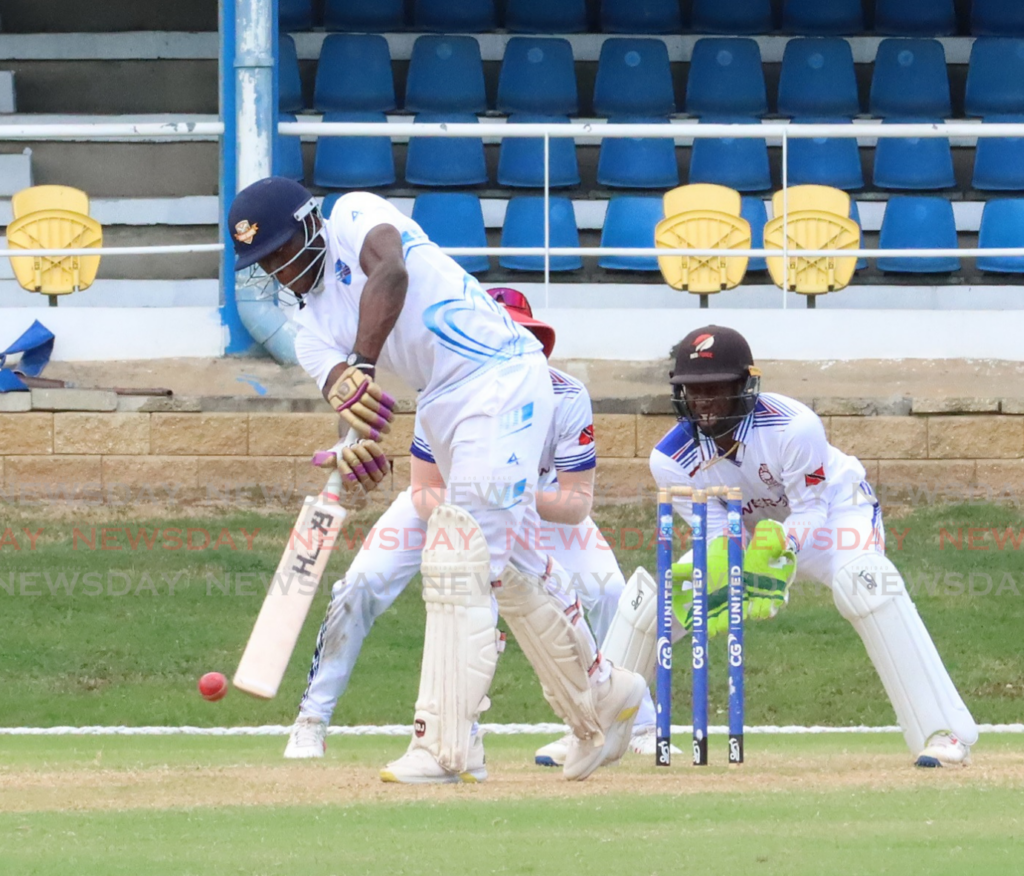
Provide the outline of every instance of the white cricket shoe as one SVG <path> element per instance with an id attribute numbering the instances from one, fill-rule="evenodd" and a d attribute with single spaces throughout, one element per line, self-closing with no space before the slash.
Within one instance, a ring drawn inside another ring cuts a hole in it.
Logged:
<path id="1" fill-rule="evenodd" d="M 325 754 L 328 724 L 316 717 L 304 717 L 300 715 L 296 720 L 292 728 L 284 754 L 285 759 L 298 759 L 323 758 Z"/>
<path id="2" fill-rule="evenodd" d="M 484 748 L 482 741 L 483 733 L 478 731 L 473 738 L 468 757 L 467 769 L 461 773 L 445 770 L 425 748 L 411 748 L 400 758 L 386 765 L 380 772 L 381 781 L 393 783 L 415 784 L 477 783 L 485 781 L 488 775 L 485 764 Z"/>
<path id="3" fill-rule="evenodd" d="M 595 690 L 596 708 L 599 724 L 605 737 L 603 745 L 593 746 L 589 740 L 581 740 L 574 736 L 570 742 L 563 769 L 563 776 L 568 780 L 583 780 L 603 764 L 615 763 L 621 758 L 629 744 L 633 722 L 647 687 L 644 677 L 637 673 L 613 666 L 608 679 Z"/>
<path id="4" fill-rule="evenodd" d="M 915 765 L 924 768 L 935 768 L 950 765 L 966 765 L 970 763 L 970 747 L 964 743 L 954 734 L 948 731 L 941 731 L 931 735 L 928 739 L 926 745 L 917 758 Z"/>
<path id="5" fill-rule="evenodd" d="M 570 744 L 574 737 L 571 732 L 558 739 L 545 745 L 538 749 L 535 754 L 535 764 L 540 766 L 553 767 L 560 767 L 564 765 Z"/>
<path id="6" fill-rule="evenodd" d="M 634 754 L 653 757 L 656 753 L 657 739 L 655 725 L 647 725 L 640 727 L 634 727 L 628 750 Z M 671 754 L 681 754 L 682 750 L 673 744 L 671 748 Z"/>

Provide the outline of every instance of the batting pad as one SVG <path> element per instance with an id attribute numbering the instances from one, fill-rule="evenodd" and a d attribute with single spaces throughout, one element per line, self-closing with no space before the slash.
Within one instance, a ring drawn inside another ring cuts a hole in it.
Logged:
<path id="1" fill-rule="evenodd" d="M 619 598 L 617 610 L 607 632 L 601 649 L 603 656 L 615 666 L 641 674 L 650 685 L 655 675 L 657 603 L 657 587 L 654 579 L 643 567 L 637 567 Z"/>

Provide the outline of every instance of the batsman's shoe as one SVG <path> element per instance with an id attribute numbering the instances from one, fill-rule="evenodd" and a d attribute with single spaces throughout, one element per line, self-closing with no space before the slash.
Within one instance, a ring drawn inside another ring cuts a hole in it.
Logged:
<path id="1" fill-rule="evenodd" d="M 299 716 L 292 728 L 284 754 L 285 759 L 296 759 L 323 758 L 325 754 L 328 724 L 316 717 L 307 717 Z"/>
<path id="2" fill-rule="evenodd" d="M 935 768 L 950 765 L 966 765 L 970 763 L 970 747 L 964 743 L 954 734 L 948 731 L 941 731 L 930 736 L 925 747 L 919 755 L 915 763 L 916 767 Z"/>
<path id="3" fill-rule="evenodd" d="M 656 725 L 647 725 L 642 727 L 634 727 L 628 750 L 634 754 L 653 757 L 656 752 Z M 682 754 L 681 750 L 673 744 L 671 748 L 671 754 Z"/>
<path id="4" fill-rule="evenodd" d="M 560 767 L 564 765 L 570 744 L 574 737 L 572 733 L 568 733 L 559 739 L 539 748 L 535 754 L 535 764 L 540 766 L 553 767 Z"/>
<path id="5" fill-rule="evenodd" d="M 563 769 L 563 776 L 568 780 L 583 780 L 603 764 L 617 762 L 625 752 L 630 741 L 633 722 L 647 687 L 646 681 L 640 674 L 613 666 L 607 680 L 594 690 L 599 725 L 605 737 L 602 745 L 593 746 L 589 740 L 581 740 L 574 736 L 570 742 Z"/>
<path id="6" fill-rule="evenodd" d="M 451 772 L 440 766 L 435 757 L 422 747 L 411 748 L 401 757 L 385 766 L 380 772 L 381 780 L 388 783 L 421 784 L 477 783 L 487 780 L 482 733 L 477 733 L 470 748 L 466 770 L 460 773 Z"/>

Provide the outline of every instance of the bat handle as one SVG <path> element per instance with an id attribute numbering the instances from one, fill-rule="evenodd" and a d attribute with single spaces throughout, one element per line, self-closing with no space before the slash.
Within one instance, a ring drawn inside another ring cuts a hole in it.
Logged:
<path id="1" fill-rule="evenodd" d="M 321 499 L 332 504 L 339 504 L 343 488 L 341 474 L 336 467 L 331 473 L 325 486 L 320 495 Z M 355 429 L 350 429 L 345 437 L 330 449 L 335 452 L 340 461 L 342 447 L 350 446 L 358 442 L 359 436 Z"/>

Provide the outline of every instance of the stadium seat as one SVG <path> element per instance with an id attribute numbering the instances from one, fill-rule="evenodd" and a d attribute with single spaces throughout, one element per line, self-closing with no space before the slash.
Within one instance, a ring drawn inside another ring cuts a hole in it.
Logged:
<path id="1" fill-rule="evenodd" d="M 762 197 L 744 196 L 741 202 L 741 216 L 749 223 L 751 235 L 751 249 L 763 248 L 763 235 L 764 227 L 767 221 L 767 209 Z M 765 258 L 751 257 L 748 262 L 747 271 L 763 271 L 767 269 L 767 264 Z"/>
<path id="2" fill-rule="evenodd" d="M 415 0 L 414 21 L 416 29 L 444 33 L 480 33 L 494 30 L 497 25 L 493 0 Z"/>
<path id="3" fill-rule="evenodd" d="M 1024 248 L 1024 199 L 1001 199 L 990 201 L 985 205 L 982 216 L 979 237 L 979 248 Z M 977 259 L 977 268 L 983 272 L 1004 273 L 1024 273 L 1024 257 L 996 257 L 986 256 Z"/>
<path id="4" fill-rule="evenodd" d="M 767 145 L 765 139 L 727 138 L 695 138 L 691 154 L 689 173 L 689 183 L 711 183 L 745 192 L 766 190 L 772 188 Z M 735 123 L 757 124 L 756 120 L 745 117 L 706 117 L 700 120 L 705 123 Z"/>
<path id="5" fill-rule="evenodd" d="M 486 183 L 488 178 L 482 138 L 411 137 L 408 144 L 405 178 L 410 184 L 437 186 L 465 186 Z M 416 123 L 476 123 L 478 118 L 471 114 L 444 114 L 422 113 L 415 118 Z"/>
<path id="6" fill-rule="evenodd" d="M 480 199 L 473 193 L 424 193 L 416 197 L 411 218 L 417 222 L 432 241 L 441 247 L 487 247 L 487 239 Z M 468 273 L 479 273 L 490 269 L 490 259 L 485 255 L 452 257 Z"/>
<path id="7" fill-rule="evenodd" d="M 336 203 L 343 193 L 334 192 L 325 196 L 321 205 L 321 215 L 329 219 Z"/>
<path id="8" fill-rule="evenodd" d="M 815 39 L 793 39 L 787 43 L 783 56 L 778 95 L 778 110 L 781 115 L 792 117 L 803 116 L 829 116 L 851 118 L 860 112 L 857 84 L 852 53 L 848 41 L 836 38 L 819 38 Z"/>
<path id="9" fill-rule="evenodd" d="M 864 180 L 859 148 L 856 138 L 817 137 L 812 139 L 794 138 L 788 141 L 788 180 L 790 185 L 812 184 L 830 186 L 848 191 L 863 188 Z M 818 118 L 814 119 L 795 119 L 794 124 L 809 123 L 843 123 L 845 119 Z"/>
<path id="10" fill-rule="evenodd" d="M 875 149 L 873 179 L 876 188 L 899 190 L 936 190 L 952 188 L 956 185 L 951 147 L 948 138 L 879 138 Z M 889 118 L 886 123 L 912 122 L 916 120 Z M 929 121 L 939 123 L 939 119 L 919 119 L 915 121 Z"/>
<path id="11" fill-rule="evenodd" d="M 1000 138 L 978 138 L 975 153 L 975 159 L 972 185 L 976 190 L 991 191 L 1024 191 L 1024 137 Z M 985 117 L 985 121 L 991 123 L 1024 123 L 1024 115 L 997 115 Z"/>
<path id="12" fill-rule="evenodd" d="M 519 0 L 508 0 L 505 12 L 505 26 L 508 31 L 515 33 L 549 34 L 554 33 L 564 34 L 585 32 L 587 28 L 586 0 Z"/>
<path id="13" fill-rule="evenodd" d="M 281 32 L 309 31 L 314 27 L 313 6 L 311 0 L 279 0 L 278 9 L 278 18 L 279 28 Z"/>
<path id="14" fill-rule="evenodd" d="M 55 185 L 36 185 L 19 190 L 11 196 L 11 209 L 13 218 L 21 218 L 30 213 L 46 210 L 59 210 L 79 213 L 89 215 L 89 198 L 86 192 L 69 186 Z"/>
<path id="15" fill-rule="evenodd" d="M 509 199 L 502 232 L 501 247 L 542 247 L 544 243 L 544 201 L 543 197 L 523 196 Z M 578 247 L 580 242 L 572 203 L 567 197 L 550 198 L 549 227 L 549 239 L 551 247 Z M 504 255 L 499 257 L 499 264 L 506 269 L 526 271 L 544 271 L 544 256 L 520 256 Z M 582 268 L 582 259 L 578 256 L 552 256 L 550 260 L 550 271 L 570 271 Z"/>
<path id="16" fill-rule="evenodd" d="M 324 13 L 324 26 L 327 31 L 343 31 L 365 33 L 383 33 L 403 30 L 405 26 L 405 9 L 403 0 L 325 0 Z"/>
<path id="17" fill-rule="evenodd" d="M 772 197 L 772 208 L 773 218 L 779 218 L 787 206 L 790 213 L 815 210 L 832 213 L 846 217 L 849 217 L 851 197 L 846 193 L 834 187 L 815 185 L 799 185 L 775 192 Z"/>
<path id="18" fill-rule="evenodd" d="M 568 40 L 553 38 L 514 37 L 507 43 L 499 76 L 496 107 L 500 113 L 526 112 L 559 115 L 575 115 L 578 111 L 578 95 L 572 48 Z"/>
<path id="19" fill-rule="evenodd" d="M 858 34 L 864 32 L 863 10 L 861 0 L 793 0 L 785 0 L 783 10 L 783 30 L 792 33 L 814 35 L 839 35 Z"/>
<path id="20" fill-rule="evenodd" d="M 304 172 L 301 139 L 297 136 L 277 134 L 274 141 L 273 150 L 273 174 L 300 182 L 304 182 Z M 281 113 L 278 121 L 287 122 L 293 122 L 297 120 L 294 114 Z"/>
<path id="21" fill-rule="evenodd" d="M 955 218 L 951 202 L 941 197 L 907 196 L 894 196 L 888 201 L 882 223 L 879 245 L 880 249 L 941 248 L 956 248 L 958 244 Z M 960 259 L 954 256 L 928 257 L 892 256 L 877 259 L 877 267 L 884 272 L 903 273 L 949 273 L 960 269 Z"/>
<path id="22" fill-rule="evenodd" d="M 645 34 L 679 34 L 682 28 L 679 0 L 601 0 L 601 30 L 606 33 Z"/>
<path id="23" fill-rule="evenodd" d="M 876 0 L 874 29 L 876 33 L 901 36 L 934 37 L 955 34 L 957 29 L 956 15 L 953 0 Z"/>
<path id="24" fill-rule="evenodd" d="M 667 116 L 676 110 L 672 77 L 666 45 L 661 40 L 647 39 L 609 38 L 602 43 L 594 90 L 594 110 L 598 115 L 607 117 L 624 115 Z"/>
<path id="25" fill-rule="evenodd" d="M 1024 113 L 1024 39 L 1008 39 L 987 38 L 976 40 L 971 53 L 966 86 L 965 107 L 968 116 L 983 116 L 993 114 Z"/>
<path id="26" fill-rule="evenodd" d="M 330 34 L 324 39 L 316 74 L 314 97 L 314 107 L 321 111 L 358 111 L 385 112 L 397 108 L 389 48 L 386 38 L 376 34 Z"/>
<path id="27" fill-rule="evenodd" d="M 944 51 L 941 43 L 936 40 L 914 39 L 885 39 L 878 45 L 870 93 L 870 113 L 875 116 L 934 117 L 949 118 L 951 114 L 950 88 Z"/>
<path id="28" fill-rule="evenodd" d="M 544 186 L 544 171 L 543 138 L 503 138 L 500 147 L 497 174 L 498 184 L 502 186 L 539 188 Z M 574 186 L 580 184 L 580 178 L 574 140 L 570 138 L 549 138 L 549 187 Z M 525 114 L 516 114 L 509 117 L 508 123 L 569 123 L 568 116 L 549 116 Z"/>
<path id="29" fill-rule="evenodd" d="M 685 110 L 691 115 L 718 114 L 761 116 L 768 111 L 767 96 L 758 43 L 751 39 L 735 38 L 702 38 L 694 44 L 686 92 Z"/>
<path id="30" fill-rule="evenodd" d="M 315 153 L 313 183 L 326 188 L 369 188 L 388 185 L 395 182 L 395 166 L 390 139 L 386 137 L 331 137 L 323 136 L 318 139 Z M 361 112 L 325 113 L 323 120 L 327 122 L 378 122 L 386 125 L 386 118 L 383 113 Z"/>
<path id="31" fill-rule="evenodd" d="M 1017 0 L 972 0 L 971 29 L 974 36 L 1024 36 L 1024 5 Z"/>
<path id="32" fill-rule="evenodd" d="M 862 228 L 858 205 L 856 199 L 851 197 L 850 202 L 850 211 L 849 215 L 852 220 L 857 223 L 858 227 Z M 862 257 L 857 260 L 856 266 L 856 270 L 862 270 L 868 268 L 868 260 Z M 862 242 L 863 240 L 863 231 L 862 233 Z"/>
<path id="33" fill-rule="evenodd" d="M 425 35 L 416 38 L 410 59 L 404 109 L 410 112 L 441 112 L 480 113 L 487 109 L 482 61 L 478 41 L 470 36 L 445 36 Z"/>
<path id="34" fill-rule="evenodd" d="M 299 112 L 305 107 L 296 49 L 293 37 L 282 33 L 279 37 L 278 54 L 278 68 L 279 112 Z"/>
<path id="35" fill-rule="evenodd" d="M 727 4 L 717 0 L 693 0 L 691 19 L 691 31 L 698 33 L 729 34 L 763 34 L 774 30 L 771 0 L 735 0 Z"/>
<path id="36" fill-rule="evenodd" d="M 603 138 L 601 144 L 598 160 L 597 183 L 603 186 L 627 188 L 664 188 L 678 185 L 680 177 L 673 138 Z M 665 118 L 625 118 L 609 120 L 613 123 L 669 123 Z"/>
<path id="37" fill-rule="evenodd" d="M 662 199 L 658 197 L 617 196 L 609 201 L 602 231 L 601 247 L 634 248 L 654 248 L 655 227 L 662 218 Z M 609 256 L 600 256 L 598 263 L 600 267 L 611 270 L 659 271 L 657 258 L 652 256 Z"/>

